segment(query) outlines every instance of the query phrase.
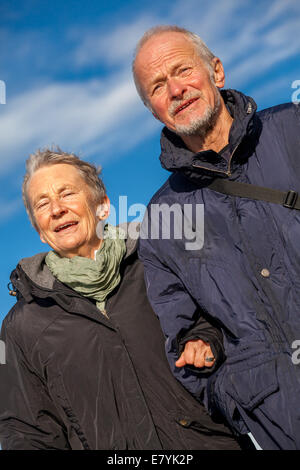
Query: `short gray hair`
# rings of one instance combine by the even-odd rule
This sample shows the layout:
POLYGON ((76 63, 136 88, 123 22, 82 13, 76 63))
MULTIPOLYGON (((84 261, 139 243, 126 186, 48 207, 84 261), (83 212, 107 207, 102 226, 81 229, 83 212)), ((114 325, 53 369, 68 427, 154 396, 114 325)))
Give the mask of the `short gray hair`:
POLYGON ((28 186, 31 178, 36 171, 42 167, 51 166, 58 164, 69 164, 76 168, 85 182, 90 187, 92 197, 95 202, 101 203, 106 194, 106 190, 103 181, 99 176, 101 172, 101 168, 82 160, 77 156, 75 154, 62 151, 58 146, 55 147, 47 148, 40 150, 40 149, 35 153, 30 155, 26 162, 26 173, 23 180, 22 191, 23 201, 30 220, 34 228, 38 228, 36 224, 32 207, 28 194, 28 186))
POLYGON ((136 70, 136 60, 139 52, 146 42, 153 37, 160 34, 167 32, 177 32, 182 34, 193 43, 198 54, 205 64, 209 72, 211 80, 213 76, 213 69, 211 63, 212 60, 215 56, 211 50, 207 46, 201 38, 196 34, 184 28, 179 27, 175 25, 158 25, 147 30, 137 44, 134 54, 132 65, 132 71, 135 84, 137 91, 143 102, 149 109, 150 107, 141 85, 137 77, 136 70))

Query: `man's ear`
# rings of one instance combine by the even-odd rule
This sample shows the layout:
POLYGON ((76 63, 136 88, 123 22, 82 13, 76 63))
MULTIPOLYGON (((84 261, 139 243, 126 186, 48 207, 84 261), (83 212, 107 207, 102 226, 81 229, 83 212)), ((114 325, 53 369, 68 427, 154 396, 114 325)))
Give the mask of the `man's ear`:
POLYGON ((212 60, 212 65, 214 72, 214 80, 216 87, 221 88, 223 88, 225 84, 225 74, 222 62, 221 61, 218 57, 214 57, 212 60))
POLYGON ((103 220, 107 219, 110 213, 110 201, 108 197, 109 196, 105 196, 102 201, 101 204, 99 204, 97 208, 96 215, 98 216, 99 220, 103 220))

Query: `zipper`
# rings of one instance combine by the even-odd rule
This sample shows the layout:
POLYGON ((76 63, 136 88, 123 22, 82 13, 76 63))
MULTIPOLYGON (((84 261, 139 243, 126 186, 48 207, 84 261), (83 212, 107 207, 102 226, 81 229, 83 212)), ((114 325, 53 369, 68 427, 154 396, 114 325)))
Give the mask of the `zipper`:
MULTIPOLYGON (((114 329, 119 338, 120 342, 121 343, 129 363, 135 382, 136 387, 139 393, 140 399, 143 406, 146 410, 149 421, 153 427, 153 437, 157 439, 158 443, 161 445, 159 437, 151 414, 150 409, 145 398, 142 386, 141 386, 137 372, 133 361, 126 345, 125 340, 117 323, 108 316, 110 322, 111 322, 114 329)), ((134 422, 137 422, 136 417, 134 422)), ((108 314, 106 308, 106 314, 108 314)), ((158 446, 157 442, 155 445, 158 446)))
MULTIPOLYGON (((277 313, 274 319, 268 312, 265 317, 269 326, 274 325, 274 332, 271 327, 269 332, 273 340, 277 339, 279 345, 283 340, 287 344, 289 344, 289 340, 285 332, 282 328, 280 324, 280 320, 277 313)), ((226 172, 219 170, 211 170, 205 167, 198 165, 193 164, 193 167, 207 170, 225 174, 230 177, 232 173, 231 170, 231 163, 234 155, 241 142, 241 138, 233 150, 228 161, 228 171, 226 172)), ((272 296, 270 297, 268 293, 269 289, 261 284, 261 279, 257 276, 255 266, 252 270, 262 290, 268 299, 272 300, 272 305, 274 304, 272 296)), ((251 259, 255 260, 255 256, 251 255, 251 259)), ((273 307, 275 312, 277 311, 277 308, 273 307)), ((277 343, 274 340, 275 345, 277 343)))
MULTIPOLYGON (((267 310, 262 310, 261 313, 263 317, 267 323, 270 335, 273 340, 274 345, 277 343, 281 345, 283 341, 286 345, 289 345, 289 339, 286 333, 282 327, 280 321, 280 317, 278 314, 276 303, 272 294, 272 289, 270 290, 269 286, 265 282, 267 283, 268 281, 263 282, 259 274, 259 270, 261 266, 256 261, 256 257, 253 251, 251 245, 247 241, 247 235, 244 229, 237 224, 237 227, 242 239, 245 240, 244 244, 246 252, 248 255, 248 259, 252 272, 258 283, 262 291, 267 298, 270 302, 275 313, 274 317, 269 314, 267 310)), ((233 197, 233 201, 234 211, 236 212, 237 208, 236 199, 237 198, 233 197)), ((237 147, 236 146, 231 156, 232 157, 237 147)), ((274 219, 272 223, 276 225, 274 219)))
MULTIPOLYGON (((276 313, 276 309, 274 306, 274 302, 272 298, 268 293, 268 286, 265 286, 261 278, 259 273, 260 265, 256 261, 256 257, 253 252, 252 248, 249 244, 245 230, 237 224, 237 229, 240 234, 245 250, 250 268, 259 285, 261 290, 268 300, 272 300, 271 303, 273 309, 276 313)), ((274 345, 281 344, 283 340, 287 341, 287 338, 278 321, 277 314, 274 317, 268 313, 267 309, 262 306, 262 308, 258 310, 262 318, 262 320, 266 322, 266 326, 274 345)), ((236 208, 235 197, 234 199, 234 209, 236 213, 236 208)))
POLYGON ((228 176, 231 176, 232 174, 230 166, 231 166, 231 163, 233 156, 235 153, 240 144, 242 139, 240 139, 240 140, 233 150, 228 161, 228 171, 225 172, 225 171, 215 169, 213 170, 203 166, 194 164, 192 166, 195 168, 203 169, 207 171, 217 172, 220 173, 224 174, 228 176))

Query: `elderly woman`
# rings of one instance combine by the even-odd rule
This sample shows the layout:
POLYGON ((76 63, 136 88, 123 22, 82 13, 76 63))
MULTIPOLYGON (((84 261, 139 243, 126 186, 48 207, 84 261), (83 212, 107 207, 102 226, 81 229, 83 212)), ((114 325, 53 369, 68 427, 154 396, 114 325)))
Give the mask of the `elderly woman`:
MULTIPOLYGON (((124 240, 122 229, 107 225, 101 230, 102 223, 109 215, 109 201, 95 167, 73 155, 48 149, 36 153, 29 158, 23 186, 23 198, 30 219, 42 241, 51 246, 52 251, 21 260, 10 278, 18 301, 3 322, 2 337, 6 345, 6 365, 1 366, 0 433, 2 449, 239 449, 238 445, 226 425, 213 421, 200 404, 173 378, 164 354, 164 341, 158 322, 146 298, 142 265, 137 259, 136 240, 124 240)), ((217 361, 221 349, 219 332, 203 321, 200 325, 199 339, 209 341, 217 361)), ((204 344, 204 352, 211 354, 209 346, 204 344)))

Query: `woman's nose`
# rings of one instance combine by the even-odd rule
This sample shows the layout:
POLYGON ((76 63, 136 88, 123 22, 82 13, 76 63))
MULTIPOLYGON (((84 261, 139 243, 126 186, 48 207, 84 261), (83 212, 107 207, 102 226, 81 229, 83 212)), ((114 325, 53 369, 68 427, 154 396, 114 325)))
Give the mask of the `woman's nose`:
POLYGON ((50 207, 51 211, 51 215, 55 217, 59 216, 65 213, 66 213, 66 209, 63 205, 59 199, 55 199, 51 201, 50 207))

